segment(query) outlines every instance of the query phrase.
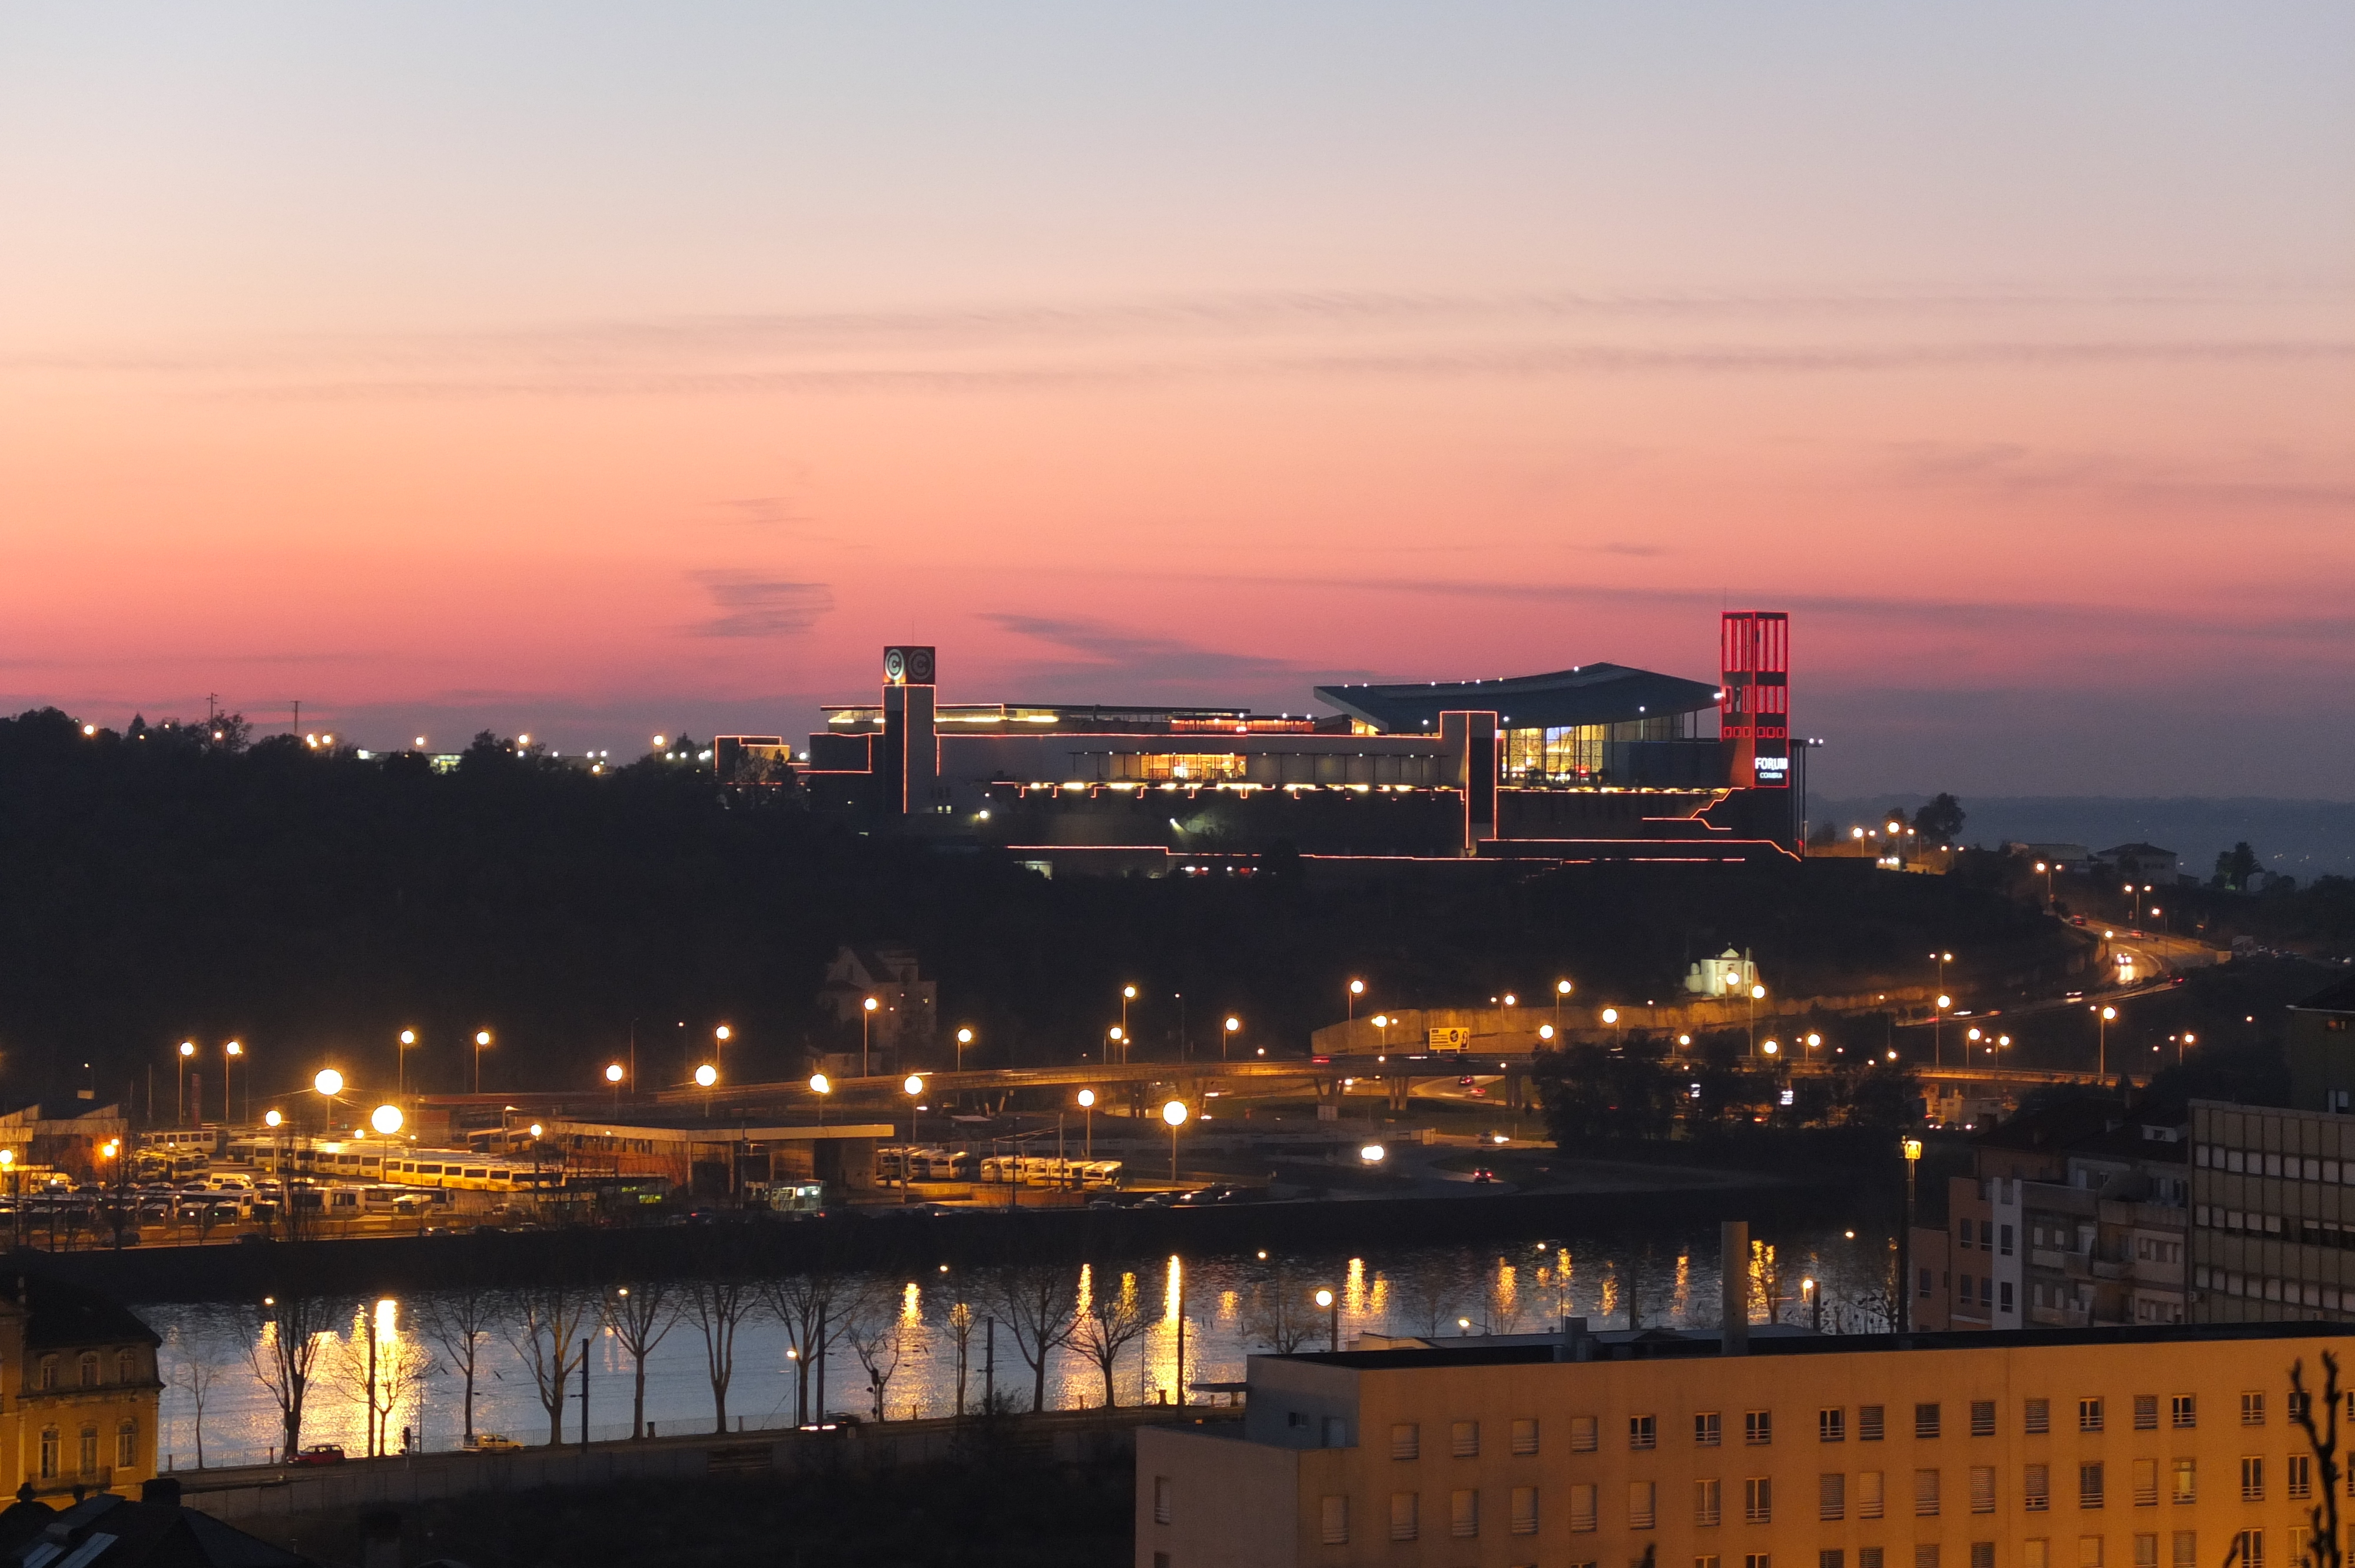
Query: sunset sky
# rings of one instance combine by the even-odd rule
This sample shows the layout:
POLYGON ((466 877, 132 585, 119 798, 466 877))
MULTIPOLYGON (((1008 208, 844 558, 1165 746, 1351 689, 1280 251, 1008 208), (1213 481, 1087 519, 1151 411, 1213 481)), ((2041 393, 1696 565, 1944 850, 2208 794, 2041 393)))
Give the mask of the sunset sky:
POLYGON ((802 732, 821 703, 870 694, 885 641, 938 643, 945 700, 1089 698, 1305 707, 1319 681, 1509 675, 1608 659, 1708 678, 1721 605, 1794 613, 1795 729, 1820 736, 1819 790, 2355 796, 2355 13, 2343 4, 1520 5, 461 5, 10 4, 0 30, 0 706, 54 704, 108 725, 226 706, 373 743, 524 729, 564 747, 642 748, 653 730, 802 732))

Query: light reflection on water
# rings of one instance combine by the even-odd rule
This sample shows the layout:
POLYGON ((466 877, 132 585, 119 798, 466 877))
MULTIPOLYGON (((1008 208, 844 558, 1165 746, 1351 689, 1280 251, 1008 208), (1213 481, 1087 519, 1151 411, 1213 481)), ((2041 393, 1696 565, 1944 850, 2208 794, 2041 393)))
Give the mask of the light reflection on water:
MULTIPOLYGON (((1634 1243, 1624 1237, 1263 1260, 1247 1252, 1071 1266, 1083 1303, 1103 1291, 1135 1300, 1157 1281, 1160 1310, 1117 1367, 1118 1399, 1127 1404, 1169 1397, 1176 1383, 1181 1315, 1188 1383, 1240 1381, 1271 1296, 1295 1291, 1302 1299, 1338 1278, 1342 1335, 1457 1333, 1460 1319, 1476 1330, 1531 1331, 1582 1313, 1599 1328, 1624 1327, 1630 1290, 1646 1325, 1714 1326, 1719 1298, 1715 1230, 1692 1229, 1634 1243)), ((339 1444, 357 1457, 368 1448, 368 1340, 377 1340, 377 1394, 389 1452, 411 1428, 428 1449, 453 1448, 462 1436, 462 1384, 417 1325, 418 1296, 362 1304, 320 1345, 302 1439, 339 1444)), ((280 1438, 279 1409, 250 1364, 250 1326, 232 1309, 177 1303, 140 1308, 165 1341, 163 1410, 162 1451, 183 1469, 197 1463, 196 1403, 186 1372, 191 1360, 216 1369, 204 1402, 204 1449, 208 1464, 261 1462, 280 1438)), ((976 1319, 969 1341, 968 1402, 978 1406, 986 1377, 990 1272, 934 1270, 905 1276, 847 1275, 843 1293, 868 1292, 905 1334, 903 1353, 884 1389, 888 1419, 953 1414, 958 1377, 951 1311, 965 1302, 976 1319)), ((1861 1330, 1881 1326, 1862 1298, 1887 1288, 1889 1238, 1811 1228, 1753 1245, 1753 1291, 1782 1295, 1781 1320, 1801 1322, 1800 1277, 1822 1281, 1827 1329, 1861 1330)), ((689 1310, 647 1357, 646 1417, 662 1433, 709 1431, 714 1416, 703 1339, 689 1310)), ((731 1426, 786 1426, 793 1421, 794 1384, 783 1326, 758 1313, 740 1328, 728 1404, 731 1426)), ((526 1361, 502 1331, 485 1344, 478 1371, 474 1427, 535 1445, 549 1440, 549 1419, 526 1361)), ((634 1363, 610 1330, 591 1326, 591 1436, 627 1436, 634 1363)), ((1103 1401, 1103 1374, 1076 1348, 1064 1349, 1050 1366, 1047 1400, 1055 1408, 1103 1401)), ((874 1415, 869 1382, 847 1341, 827 1356, 825 1409, 874 1415)), ((996 1351, 997 1391, 1027 1408, 1032 1379, 1000 1314, 996 1351)), ((564 1440, 579 1438, 578 1372, 564 1401, 564 1440)), ((1303 1348, 1322 1349, 1327 1325, 1312 1305, 1295 1314, 1311 1325, 1303 1348)))

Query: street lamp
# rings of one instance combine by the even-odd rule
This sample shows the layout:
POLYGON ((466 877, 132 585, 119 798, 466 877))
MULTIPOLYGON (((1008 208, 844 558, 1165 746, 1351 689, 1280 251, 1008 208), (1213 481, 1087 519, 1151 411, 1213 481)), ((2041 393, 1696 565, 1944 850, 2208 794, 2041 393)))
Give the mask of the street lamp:
POLYGON ((715 1065, 724 1065, 724 1047, 732 1037, 732 1032, 730 1026, 722 1023, 715 1029, 715 1065))
POLYGON ((1125 1038, 1124 1027, 1116 1025, 1109 1029, 1107 1034, 1108 1044, 1107 1062, 1114 1055, 1120 1053, 1125 1038))
POLYGON ((1371 1021, 1378 1029, 1382 1052, 1386 1054, 1387 1044, 1387 1028, 1391 1021, 1386 1013, 1377 1013, 1371 1021))
POLYGON ((1081 1088, 1076 1097, 1077 1102, 1083 1110, 1084 1159, 1092 1160, 1092 1129, 1093 1107, 1097 1102, 1096 1093, 1091 1088, 1081 1088))
POLYGON ((185 1040, 178 1045, 179 1069, 178 1107, 176 1117, 176 1125, 185 1125, 186 1118, 186 1071, 188 1061, 195 1054, 196 1047, 193 1042, 185 1040))
POLYGON ((910 1098, 911 1107, 909 1138, 900 1162, 900 1184, 903 1206, 909 1200, 915 1147, 919 1143, 917 1114, 921 1108, 917 1102, 924 1087, 922 1076, 911 1073, 903 1079, 901 1088, 910 1098))
POLYGON ((1573 991, 1572 982, 1566 979, 1557 980, 1554 990, 1554 1025, 1559 1033, 1562 1001, 1573 991))
MULTIPOLYGON (((1122 990, 1122 1039, 1127 1039, 1128 1010, 1129 1004, 1135 1000, 1138 994, 1137 988, 1133 984, 1124 984, 1122 990)), ((1124 1054, 1124 1060, 1127 1059, 1124 1054)))
POLYGON ((1941 992, 1934 998, 1934 1066, 1942 1065, 1942 1026, 1945 1014, 1954 1001, 1950 995, 1941 992))
MULTIPOLYGON (((224 1122, 234 1121, 231 1073, 234 1063, 243 1053, 242 1043, 232 1038, 224 1044, 224 1122)), ((201 1123, 201 1105, 198 1118, 201 1123)))
POLYGON ((1168 1127, 1171 1137, 1171 1184, 1176 1186, 1178 1180, 1178 1129, 1188 1118, 1188 1109, 1181 1100, 1172 1099, 1166 1103, 1161 1111, 1162 1118, 1168 1127))
POLYGON ((969 1027, 961 1027, 957 1032, 955 1037, 957 1071, 962 1072, 962 1056, 964 1049, 973 1042, 975 1032, 969 1027))
POLYGON ((1820 1334, 1822 1327, 1822 1303, 1817 1283, 1812 1277, 1802 1279, 1803 1300, 1810 1310, 1812 1330, 1820 1334))
POLYGON ((1614 1043, 1624 1037, 1617 1029, 1620 1020, 1620 1012, 1614 1007, 1605 1007, 1601 1015, 1602 1022, 1614 1027, 1614 1043))
POLYGON ((1806 1060, 1811 1063, 1813 1052, 1822 1044, 1822 1038, 1819 1033, 1811 1032, 1805 1036, 1806 1060))
POLYGON ((823 1073, 813 1074, 809 1081, 809 1088, 818 1098, 819 1127, 823 1128, 826 1096, 830 1095, 832 1087, 829 1078, 823 1073))
POLYGON ((476 1031, 474 1039, 474 1091, 479 1096, 481 1092, 481 1061, 482 1052, 492 1044, 492 1034, 487 1029, 476 1031))
POLYGON ((1221 1059, 1226 1061, 1228 1054, 1229 1044, 1242 1026, 1240 1017, 1231 1015, 1225 1018, 1221 1039, 1221 1059))
POLYGON ((2096 1010, 2097 1024, 2097 1079, 2105 1075, 2105 1052, 2106 1024, 2117 1017, 2115 1006, 2105 1005, 2096 1010))
POLYGON ((414 1046, 417 1041, 416 1032, 412 1029, 403 1029, 397 1037, 397 1098, 405 1097, 405 1059, 407 1051, 414 1046))
POLYGON ((1319 1288, 1314 1297, 1316 1306, 1328 1312, 1328 1350, 1335 1352, 1338 1351, 1338 1330, 1337 1326, 1338 1300, 1337 1294, 1329 1288, 1319 1288))
POLYGON ((1361 1162, 1369 1168, 1378 1168, 1386 1158, 1386 1147, 1379 1142, 1370 1142, 1361 1147, 1359 1152, 1361 1162))
POLYGON ((1346 1022, 1354 1023, 1354 1007, 1356 1001, 1364 994, 1365 987, 1362 979, 1352 979, 1348 984, 1348 1007, 1346 1022))
POLYGON ((604 1072, 605 1080, 613 1086, 616 1116, 623 1085, 627 1074, 623 1064, 616 1062, 608 1065, 604 1072))
POLYGON ((314 1076, 313 1086, 317 1093, 331 1099, 341 1093, 345 1086, 345 1078, 336 1069, 325 1068, 319 1071, 314 1076))
POLYGON ((1911 1302, 1913 1287, 1911 1277, 1910 1235, 1915 1203, 1916 1171, 1924 1147, 1919 1138, 1906 1138, 1900 1142, 1905 1172, 1905 1191, 1903 1224, 1900 1232, 1898 1330, 1902 1333, 1911 1328, 1911 1302))
POLYGON ((396 1105, 387 1104, 376 1107, 370 1114, 370 1126, 380 1135, 389 1138, 398 1134, 405 1121, 402 1113, 396 1105))
POLYGON ((693 1075, 695 1083, 699 1086, 708 1090, 715 1086, 719 1078, 719 1073, 714 1065, 709 1063, 698 1065, 693 1075))
POLYGON ((1750 1053, 1753 1058, 1756 1054, 1755 1019, 1755 1010, 1757 1002, 1764 998, 1766 992, 1763 984, 1753 982, 1748 989, 1749 1009, 1748 1030, 1750 1053))
POLYGON ((868 995, 862 1001, 862 1076, 872 1075, 869 1055, 869 1031, 871 1021, 879 1005, 879 999, 868 995))

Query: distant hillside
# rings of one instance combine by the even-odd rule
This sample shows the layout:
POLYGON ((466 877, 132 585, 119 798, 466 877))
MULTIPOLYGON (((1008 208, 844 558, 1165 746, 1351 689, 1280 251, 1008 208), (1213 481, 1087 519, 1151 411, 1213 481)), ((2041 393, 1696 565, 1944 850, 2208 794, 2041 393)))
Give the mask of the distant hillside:
MULTIPOLYGON (((2287 873, 2304 882, 2323 874, 2355 875, 2355 802, 2257 798, 1963 797, 1966 842, 1992 847, 2006 840, 2078 842, 2095 849, 2138 840, 2179 851, 2185 870, 2206 877, 2217 853, 2243 840, 2251 844, 2268 869, 2287 873)), ((1808 804, 1812 821, 1860 822, 1895 804, 1911 810, 1929 799, 1916 793, 1847 799, 1815 797, 1808 804)))

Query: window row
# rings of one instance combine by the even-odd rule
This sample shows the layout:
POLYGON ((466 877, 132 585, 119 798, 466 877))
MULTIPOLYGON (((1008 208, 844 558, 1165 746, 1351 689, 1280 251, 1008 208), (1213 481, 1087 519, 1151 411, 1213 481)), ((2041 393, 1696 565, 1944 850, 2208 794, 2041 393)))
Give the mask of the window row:
POLYGON ((2296 1181, 2317 1181, 2333 1185, 2355 1185, 2355 1161, 2351 1161, 2231 1149, 2204 1144, 2194 1147, 2194 1164, 2200 1168, 2296 1181))
MULTIPOLYGON (((1819 1443, 1844 1443, 1852 1436, 1859 1442, 1882 1442, 1888 1432, 1888 1407, 1879 1404, 1856 1406, 1852 1429, 1848 1406, 1821 1407, 1817 1414, 1819 1443)), ((2158 1430, 2162 1421, 2175 1430, 2198 1426, 2198 1397, 2193 1393, 2168 1395, 2141 1394, 2131 1397, 2131 1425, 2137 1431, 2158 1430)), ((1923 1402, 1912 1405, 1912 1431, 1916 1439, 1935 1439, 1945 1434, 1947 1407, 1943 1402, 1923 1402)), ((2075 1401, 2076 1431, 2100 1434, 2107 1429, 2109 1404, 2103 1396, 2085 1396, 2075 1401)), ((1660 1426, 1657 1414, 1626 1417, 1627 1447, 1633 1451, 1652 1451, 1658 1447, 1660 1426)), ((1692 1416, 1692 1444, 1703 1448, 1722 1446, 1725 1432, 1723 1412, 1700 1412, 1692 1416)), ((1998 1428, 1998 1401, 1966 1401, 1966 1430, 1973 1436, 1997 1436, 1998 1428)), ((1762 1447, 1774 1442, 1773 1412, 1756 1409, 1742 1414, 1743 1445, 1762 1447)), ((1600 1447, 1601 1425, 1597 1416, 1571 1417, 1571 1450, 1592 1453, 1600 1447)), ((2039 1398, 2022 1401, 2022 1430, 2030 1435, 2052 1431, 2051 1401, 2039 1398)), ((1403 1423, 1392 1428, 1392 1457, 1409 1460, 1420 1456, 1419 1426, 1403 1423)), ((1456 1457, 1476 1457, 1479 1451, 1478 1423, 1455 1422, 1450 1449, 1456 1457)), ((2242 1425, 2263 1425, 2266 1396, 2250 1391, 2239 1396, 2242 1425)), ((1514 1422, 1514 1453, 1537 1453, 1537 1422, 1514 1422)))
MULTIPOLYGON (((99 1351, 91 1351, 79 1353, 76 1363, 74 1386, 83 1388, 101 1386, 104 1361, 99 1351)), ((36 1384, 40 1391, 54 1391, 61 1388, 64 1374, 61 1358, 56 1354, 44 1354, 36 1367, 36 1384)), ((129 1383, 138 1381, 139 1358, 133 1349, 124 1348, 114 1352, 115 1383, 129 1383)))
MULTIPOLYGON (((38 1476, 43 1480, 59 1479, 63 1474, 63 1434, 54 1426, 43 1429, 39 1440, 38 1476)), ((79 1432, 78 1464, 72 1474, 78 1477, 93 1477, 101 1472, 101 1430, 96 1425, 83 1425, 79 1432)), ((117 1427, 114 1467, 129 1469, 139 1466, 137 1422, 125 1420, 117 1427)))
MULTIPOLYGON (((1482 1439, 1481 1424, 1476 1420, 1459 1420, 1449 1423, 1448 1453, 1452 1457, 1471 1458, 1480 1457, 1482 1439)), ((1390 1456, 1396 1460, 1413 1460, 1422 1457, 1422 1427, 1420 1423, 1399 1423, 1391 1427, 1390 1456)), ((1513 1455, 1530 1456, 1540 1453, 1540 1423, 1534 1418, 1514 1418, 1509 1424, 1508 1437, 1509 1450, 1513 1455)), ((1572 1418, 1572 1448, 1579 1449, 1580 1421, 1584 1421, 1586 1439, 1583 1451, 1593 1451, 1593 1417, 1572 1418)))
POLYGON ((1993 1222, 1977 1222, 1966 1217, 1958 1220, 1957 1243, 1960 1249, 1992 1250, 2004 1256, 2012 1255, 2014 1251, 2014 1227, 2009 1224, 1998 1225, 1993 1222))
MULTIPOLYGON (((2157 1532, 2137 1534, 2130 1539, 2131 1568, 2160 1568, 2163 1543, 2169 1568, 2197 1568, 2200 1561, 2196 1531, 2174 1531, 2164 1543, 2157 1532)), ((1902 1568, 1909 1551, 1912 1568, 1945 1568, 1939 1543, 1920 1543, 1908 1548, 1865 1547, 1855 1550, 1853 1568, 1902 1568), (1897 1562, 1889 1560, 1892 1549, 1897 1562)), ((2057 1543, 2046 1537, 2021 1541, 2016 1568, 2073 1568, 2067 1542, 2057 1543)), ((2083 1534, 2074 1542, 2073 1568, 2128 1568, 2105 1562, 2105 1537, 2083 1534)), ((2239 1562, 2252 1568, 2265 1568, 2264 1531, 2237 1531, 2232 1550, 2239 1562)), ((1998 1547, 1995 1542, 1974 1542, 1967 1544, 1967 1568, 1998 1568, 1998 1547)), ((1816 1568, 1850 1568, 1846 1549, 1818 1550, 1816 1568)), ((1716 1554, 1701 1554, 1692 1558, 1693 1568, 1721 1568, 1727 1559, 1716 1554)), ((1743 1568, 1773 1568, 1770 1553, 1742 1554, 1743 1568)), ((1569 1563, 1568 1568, 1599 1568, 1593 1560, 1569 1563)))
MULTIPOLYGON (((1483 1532, 1483 1492, 1477 1489, 1455 1489, 1446 1494, 1446 1534, 1455 1539, 1476 1539, 1483 1532)), ((1388 1499, 1387 1536, 1391 1542, 1412 1542, 1420 1539, 1423 1529, 1423 1494, 1417 1491, 1392 1492, 1388 1499)), ((1512 1536, 1536 1535, 1539 1526, 1538 1489, 1532 1486, 1506 1489, 1504 1530, 1512 1536)), ((1348 1544, 1352 1539, 1351 1499, 1346 1494, 1327 1494, 1320 1499, 1319 1530, 1322 1544, 1348 1544)))
POLYGON ((2355 1312, 2355 1291, 2311 1282, 2230 1272, 2202 1265, 2195 1266, 2193 1283, 2197 1288, 2211 1289, 2230 1297, 2319 1308, 2331 1311, 2355 1312))

